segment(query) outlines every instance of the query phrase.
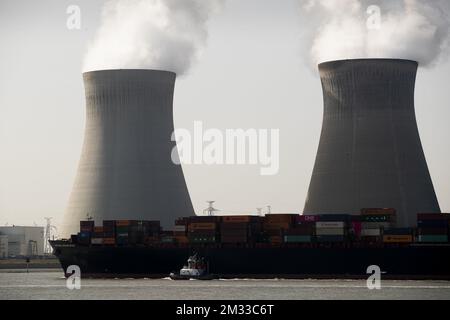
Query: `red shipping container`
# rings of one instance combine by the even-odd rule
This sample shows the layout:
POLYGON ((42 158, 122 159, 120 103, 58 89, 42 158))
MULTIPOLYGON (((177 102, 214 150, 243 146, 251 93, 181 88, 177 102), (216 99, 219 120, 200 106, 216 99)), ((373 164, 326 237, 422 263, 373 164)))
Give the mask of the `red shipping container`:
POLYGON ((352 227, 354 231, 356 236, 360 236, 361 234, 362 227, 362 223, 360 222, 353 221, 352 223, 352 227))

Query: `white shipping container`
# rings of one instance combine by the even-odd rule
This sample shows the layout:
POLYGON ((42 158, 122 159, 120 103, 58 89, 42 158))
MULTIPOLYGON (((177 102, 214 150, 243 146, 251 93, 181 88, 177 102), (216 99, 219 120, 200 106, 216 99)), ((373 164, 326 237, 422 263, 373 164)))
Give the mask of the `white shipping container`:
POLYGON ((381 230, 379 229, 362 229, 361 232, 361 236, 380 236, 381 234, 381 230))
POLYGON ((345 229, 343 228, 316 228, 316 235, 319 236, 326 236, 330 235, 341 236, 345 235, 345 229))
POLYGON ((99 245, 103 244, 103 238, 92 238, 91 240, 91 244, 95 245, 99 245))
POLYGON ((344 222, 316 222, 316 228, 334 228, 332 229, 340 228, 344 228, 345 225, 344 222))

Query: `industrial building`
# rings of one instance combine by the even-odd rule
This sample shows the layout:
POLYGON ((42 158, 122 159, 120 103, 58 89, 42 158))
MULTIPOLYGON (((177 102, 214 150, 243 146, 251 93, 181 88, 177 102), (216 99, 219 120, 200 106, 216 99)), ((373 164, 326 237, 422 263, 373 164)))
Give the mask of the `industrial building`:
POLYGON ((44 227, 12 226, 4 226, 0 228, 0 259, 3 255, 7 257, 36 256, 40 256, 44 254, 44 227))
POLYGON ((326 62, 319 66, 324 98, 324 108, 323 123, 319 147, 304 210, 304 214, 356 214, 363 208, 395 208, 397 212, 397 224, 401 227, 415 227, 417 213, 439 213, 440 209, 424 155, 416 121, 414 101, 415 82, 418 65, 415 61, 391 59, 360 59, 326 62))
POLYGON ((142 220, 160 220, 163 226, 170 226, 177 217, 194 214, 193 208, 181 166, 173 163, 172 152, 176 145, 171 139, 174 130, 173 119, 173 99, 176 74, 171 72, 150 70, 105 70, 83 73, 86 97, 86 115, 85 138, 78 171, 60 232, 61 236, 68 236, 78 230, 80 221, 90 215, 99 225, 104 220, 133 219, 142 220))

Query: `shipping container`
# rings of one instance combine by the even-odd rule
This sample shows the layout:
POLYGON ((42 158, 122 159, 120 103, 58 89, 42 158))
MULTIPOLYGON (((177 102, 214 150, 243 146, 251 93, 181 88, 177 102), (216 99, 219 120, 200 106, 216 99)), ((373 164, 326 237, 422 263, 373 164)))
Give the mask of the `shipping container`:
POLYGON ((362 223, 358 221, 352 221, 351 226, 351 230, 352 228, 354 235, 355 233, 355 236, 359 237, 361 234, 362 227, 362 223))
POLYGON ((173 227, 173 231, 176 232, 186 232, 187 230, 187 226, 183 225, 177 225, 173 227))
POLYGON ((388 243, 412 243, 413 241, 413 236, 411 235, 384 235, 383 238, 383 242, 388 243))
POLYGON ((162 236, 160 240, 161 242, 162 243, 175 243, 176 241, 177 240, 173 237, 165 236, 163 238, 162 236))
POLYGON ((103 238, 91 238, 91 244, 94 245, 102 245, 103 243, 103 238))
POLYGON ((339 228, 343 229, 345 227, 345 223, 343 222, 323 222, 319 221, 321 222, 316 222, 316 228, 330 228, 334 229, 339 228))
POLYGON ((362 222, 361 226, 363 230, 364 229, 391 229, 393 228, 393 224, 388 222, 362 222))
POLYGON ((350 221, 351 217, 351 215, 347 214, 320 214, 319 217, 319 221, 328 222, 345 222, 350 221))
POLYGON ((311 243, 312 241, 312 236, 306 235, 285 235, 284 238, 284 242, 287 243, 311 243))
POLYGON ((361 236, 370 236, 370 237, 374 236, 376 237, 381 236, 381 230, 379 229, 362 229, 361 232, 361 236))
POLYGON ((448 223, 450 223, 446 220, 420 220, 417 222, 417 226, 420 228, 448 228, 448 223))
POLYGON ((116 220, 116 227, 123 227, 130 226, 131 224, 131 220, 116 220))
POLYGON ((364 216, 361 216, 361 221, 364 222, 395 222, 395 220, 393 216, 387 215, 368 215, 364 216))
POLYGON ((264 221, 266 223, 284 223, 291 224, 295 222, 298 215, 299 214, 267 214, 266 216, 265 214, 264 221))
POLYGON ((104 220, 102 223, 104 231, 106 232, 107 231, 113 231, 115 230, 116 222, 115 220, 104 220))
POLYGON ((450 214, 446 214, 444 213, 440 214, 432 213, 420 213, 417 215, 417 219, 418 221, 429 220, 450 220, 450 214))
POLYGON ((245 215, 242 215, 238 216, 222 216, 222 222, 225 223, 246 223, 255 222, 257 221, 259 217, 255 216, 245 215))
POLYGON ((413 229, 411 228, 392 228, 390 229, 384 229, 383 232, 384 235, 403 235, 408 236, 413 234, 413 229))
POLYGON ((310 236, 315 234, 315 229, 314 225, 302 226, 304 225, 299 225, 294 228, 288 229, 285 230, 284 233, 285 236, 297 236, 295 235, 304 236, 310 236))
POLYGON ((361 236, 361 241, 365 243, 378 243, 382 242, 382 238, 379 236, 371 236, 365 235, 367 236, 361 236))
POLYGON ((283 237, 279 236, 270 236, 269 241, 272 244, 281 244, 283 241, 283 237))
POLYGON ((293 224, 289 223, 277 222, 265 222, 263 225, 263 230, 284 230, 292 228, 293 224))
POLYGON ((129 240, 128 236, 126 237, 117 236, 116 239, 117 246, 118 245, 127 245, 129 244, 129 240))
POLYGON ((197 244, 200 244, 213 243, 217 242, 217 238, 216 236, 206 235, 191 235, 190 233, 189 238, 189 242, 197 244))
POLYGON ((448 228, 419 228, 418 230, 418 234, 421 235, 443 235, 448 234, 449 231, 448 228))
POLYGON ((191 223, 188 227, 189 231, 207 230, 216 230, 217 226, 217 224, 215 223, 200 223, 196 222, 198 223, 191 223))
POLYGON ((116 243, 116 239, 114 238, 103 238, 103 245, 115 245, 116 243))
POLYGON ((174 236, 175 241, 178 243, 183 244, 187 244, 189 242, 189 238, 186 236, 176 236, 178 235, 174 236))
POLYGON ((94 227, 95 223, 93 220, 89 220, 91 221, 80 221, 80 232, 93 232, 94 227))
POLYGON ((192 216, 190 217, 189 218, 189 223, 217 223, 221 221, 221 217, 219 216, 192 216))
POLYGON ((345 229, 343 228, 316 228, 316 235, 319 236, 334 236, 332 235, 340 236, 344 236, 345 234, 345 229))
POLYGON ((418 237, 418 241, 422 243, 448 243, 448 235, 419 235, 418 237))
POLYGON ((321 236, 316 236, 316 238, 317 242, 322 243, 330 243, 343 242, 345 241, 345 237, 344 236, 334 235, 319 235, 321 236))
POLYGON ((361 209, 361 215, 396 215, 396 210, 392 208, 365 208, 361 209))
POLYGON ((248 237, 245 235, 238 236, 238 235, 231 236, 229 235, 221 235, 221 242, 224 243, 248 243, 249 241, 248 237))

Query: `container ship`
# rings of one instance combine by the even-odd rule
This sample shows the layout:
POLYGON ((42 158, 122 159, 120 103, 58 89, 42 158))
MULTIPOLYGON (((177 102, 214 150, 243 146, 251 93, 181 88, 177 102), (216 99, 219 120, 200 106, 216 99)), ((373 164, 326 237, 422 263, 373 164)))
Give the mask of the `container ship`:
POLYGON ((96 226, 93 220, 80 221, 80 232, 69 239, 50 241, 64 271, 73 264, 80 267, 82 277, 122 277, 155 278, 167 277, 169 273, 180 268, 191 254, 198 254, 207 261, 211 272, 226 278, 367 278, 368 266, 379 266, 385 279, 450 279, 450 249, 449 236, 450 214, 417 214, 417 228, 396 228, 396 209, 362 209, 360 215, 332 214, 310 215, 288 214, 268 214, 264 216, 197 216, 178 218, 172 230, 162 230, 159 221, 115 220, 103 221, 102 226, 96 226))

